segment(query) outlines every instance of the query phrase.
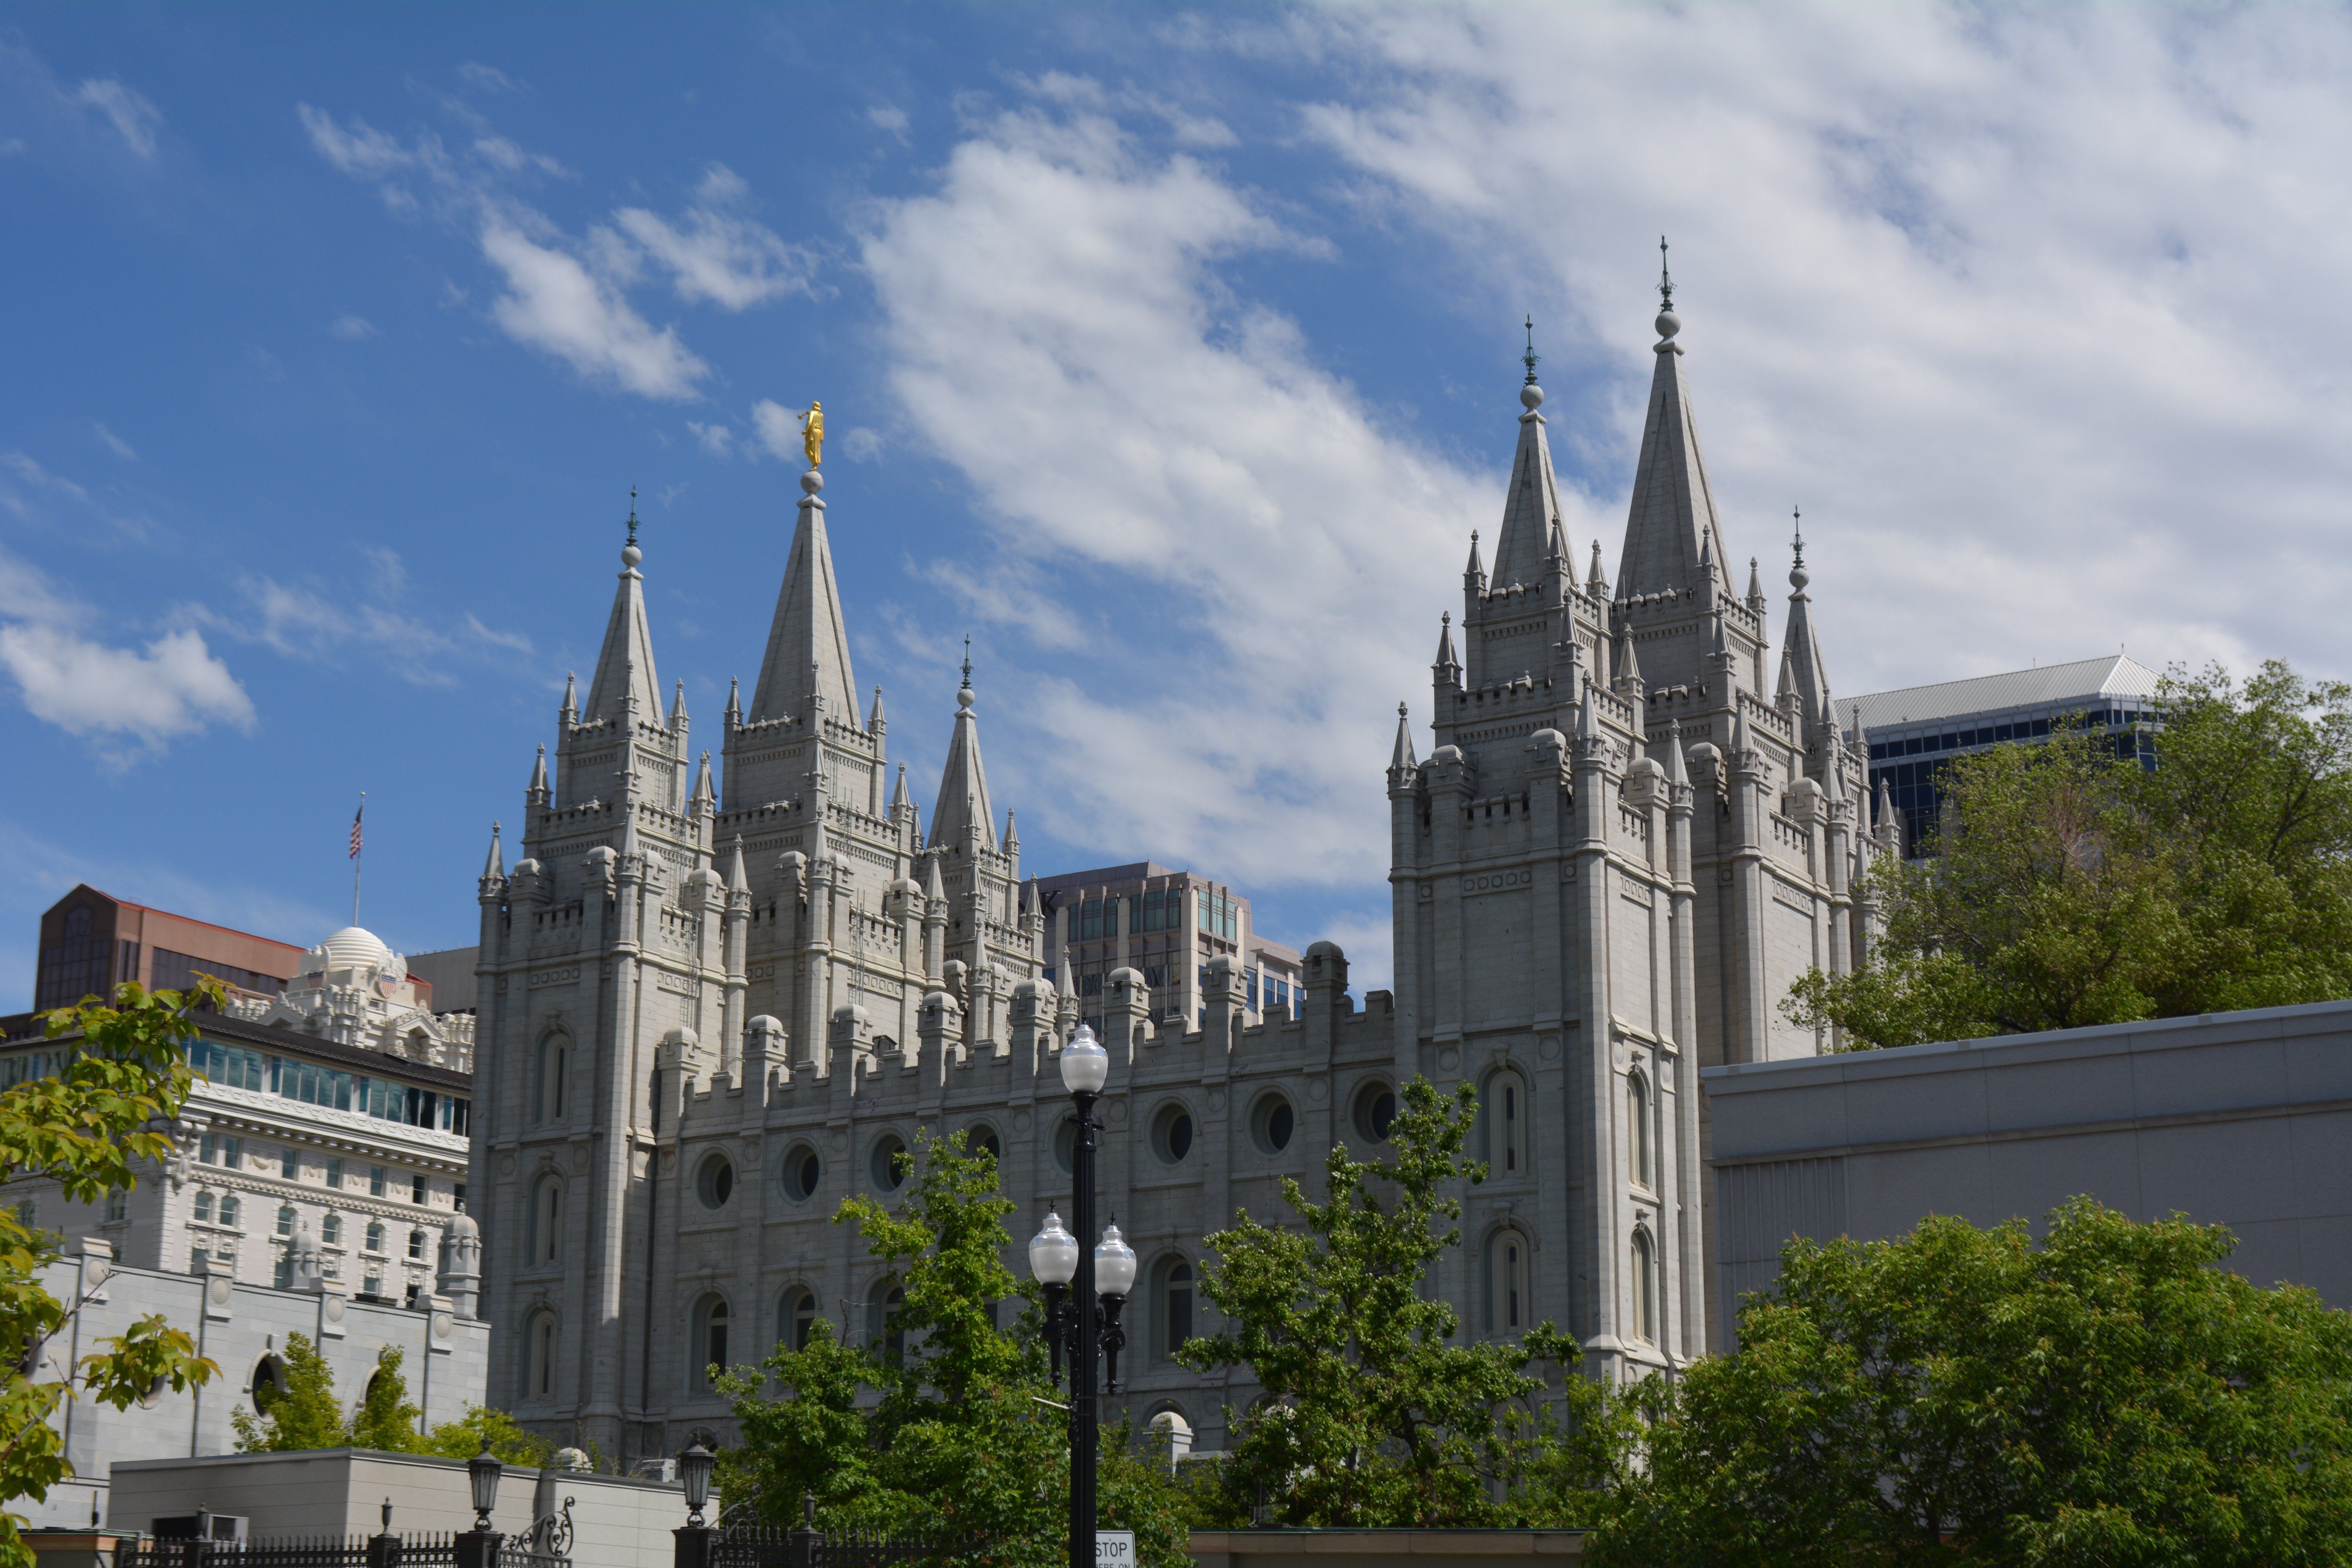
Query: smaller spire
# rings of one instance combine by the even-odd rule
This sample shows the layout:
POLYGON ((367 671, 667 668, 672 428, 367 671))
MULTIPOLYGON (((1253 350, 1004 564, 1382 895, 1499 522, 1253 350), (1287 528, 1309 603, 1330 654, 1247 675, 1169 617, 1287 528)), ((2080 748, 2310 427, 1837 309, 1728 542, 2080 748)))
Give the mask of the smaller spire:
POLYGON ((727 887, 730 893, 749 893, 750 889, 743 850, 742 837, 740 834, 734 837, 727 879, 727 887))
POLYGON ((1798 701, 1793 655, 1790 649, 1784 644, 1775 696, 1775 705, 1784 710, 1791 709, 1798 701))
POLYGON ((1003 837, 1003 842, 1008 852, 1016 847, 1018 843, 1014 809, 1008 808, 1003 837))
POLYGON ((877 685, 874 689, 874 697, 867 725, 868 731, 878 731, 886 727, 882 686, 877 685))
POLYGON ((688 721, 684 700, 684 683, 680 679, 676 683, 672 708, 668 726, 674 731, 680 730, 688 721))
POLYGON ((1596 536, 1591 546, 1591 559, 1587 583, 1588 596, 1597 599, 1605 599, 1608 584, 1602 569, 1601 542, 1596 536))
POLYGON ((527 788, 528 793, 533 795, 543 796, 549 789, 545 756, 545 746, 541 743, 538 748, 538 753, 530 781, 527 788))
POLYGON ((738 679, 730 677, 730 691, 724 716, 726 728, 731 729, 740 726, 740 684, 738 679))
POLYGON ((1643 676, 1629 628, 1621 629, 1615 650, 1616 676, 1620 684, 1642 681, 1643 676))
POLYGON ((707 750, 701 753, 696 781, 689 802, 689 815, 699 809, 715 809, 716 798, 712 784, 709 753, 707 750))
POLYGON ((1391 764, 1391 771, 1410 771, 1417 766, 1408 714, 1408 705, 1402 701, 1398 704, 1398 730, 1391 764))
POLYGON ((501 825, 494 820, 492 837, 481 879, 486 882, 499 882, 505 879, 500 836, 501 825))
POLYGON ((1442 613, 1441 638, 1433 668, 1442 670, 1460 668, 1455 654, 1451 632, 1450 611, 1442 613))
POLYGON ((567 683, 560 711, 566 723, 572 722, 576 715, 576 680, 574 672, 567 671, 567 683))
POLYGON ((1883 831, 1895 823, 1895 811, 1886 773, 1881 772, 1877 795, 1877 808, 1876 826, 1883 831))
POLYGON ((1667 771, 1670 785, 1687 786, 1690 782, 1683 742, 1683 732, 1678 720, 1670 720, 1668 744, 1667 771))
POLYGON ((903 810, 912 808, 906 779, 906 765, 903 762, 898 765, 897 779, 891 804, 891 811, 894 817, 903 810))
POLYGON ((1760 574, 1757 558, 1751 555, 1750 565, 1750 578, 1745 596, 1752 607, 1760 608, 1765 598, 1760 581, 1760 574))
POLYGON ((1567 564, 1570 552, 1561 521, 1556 514, 1551 520, 1547 552, 1549 560, 1561 563, 1558 570, 1570 587, 1573 587, 1572 569, 1567 564))
POLYGON ((1576 733, 1580 741, 1598 740, 1599 735, 1597 705, 1594 688, 1588 679, 1582 686, 1583 698, 1580 707, 1576 733))
POLYGON ((1475 529, 1471 531, 1469 554, 1465 570, 1465 579, 1485 579, 1486 574, 1479 548, 1479 532, 1475 529))
POLYGON ((940 868, 940 855, 931 854, 925 857, 924 895, 937 908, 943 904, 945 896, 940 868))
POLYGON ((1744 710, 1736 708, 1731 736, 1731 749, 1735 755, 1748 752, 1752 750, 1749 733, 1744 719, 1744 710))
POLYGON ((1699 570, 1707 585, 1711 588, 1716 583, 1716 563, 1713 550, 1713 531, 1703 531, 1699 565, 1699 570))

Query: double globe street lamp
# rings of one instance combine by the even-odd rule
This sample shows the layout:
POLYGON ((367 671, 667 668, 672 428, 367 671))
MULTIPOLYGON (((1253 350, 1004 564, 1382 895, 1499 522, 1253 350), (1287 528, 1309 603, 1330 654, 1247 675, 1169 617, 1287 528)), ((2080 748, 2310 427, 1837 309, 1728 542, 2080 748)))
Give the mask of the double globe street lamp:
POLYGON ((1125 1341, 1118 1316, 1136 1277, 1137 1257, 1112 1223, 1090 1251, 1078 1239, 1095 1231, 1095 1161, 1098 1128, 1092 1112, 1109 1074, 1109 1057, 1088 1026, 1081 1023, 1060 1054, 1060 1076, 1077 1110, 1072 1163, 1075 1235, 1053 1211, 1028 1247, 1032 1270, 1045 1289, 1047 1335, 1056 1388, 1066 1349, 1071 1372, 1069 1542, 1071 1568, 1093 1568, 1096 1562, 1097 1409, 1096 1363, 1098 1353, 1106 1360, 1105 1391, 1117 1393, 1117 1356, 1125 1341))

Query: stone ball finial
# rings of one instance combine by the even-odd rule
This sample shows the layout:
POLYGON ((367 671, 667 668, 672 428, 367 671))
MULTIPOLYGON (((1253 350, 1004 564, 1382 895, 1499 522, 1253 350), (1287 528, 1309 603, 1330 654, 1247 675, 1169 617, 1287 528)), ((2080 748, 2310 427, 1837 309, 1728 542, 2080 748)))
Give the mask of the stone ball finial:
POLYGON ((1810 573, 1801 564, 1792 567, 1789 574, 1789 581, 1793 588, 1801 590, 1806 587, 1810 581, 1810 573))
POLYGON ((620 555, 625 567, 633 569, 642 561, 642 552, 635 543, 625 545, 620 555))
POLYGON ((970 688, 966 687, 959 689, 955 696, 960 710, 970 710, 975 701, 975 695, 970 688))
POLYGON ((1519 395, 1523 405, 1530 411, 1537 410, 1544 400, 1544 394, 1539 384, 1530 382, 1522 386, 1519 395))
POLYGON ((813 468, 801 475, 800 483, 804 493, 814 496, 824 488, 824 479, 820 471, 813 468))
POLYGON ((1655 319, 1654 327, 1662 341, 1673 339, 1678 332, 1680 325, 1679 319, 1671 309, 1663 310, 1655 319))

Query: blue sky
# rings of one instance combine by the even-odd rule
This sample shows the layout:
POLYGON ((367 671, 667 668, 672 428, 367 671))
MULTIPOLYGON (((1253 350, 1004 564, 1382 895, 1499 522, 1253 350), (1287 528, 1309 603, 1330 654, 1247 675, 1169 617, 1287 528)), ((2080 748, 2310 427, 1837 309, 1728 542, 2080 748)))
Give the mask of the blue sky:
POLYGON ((492 818, 510 822, 569 670, 592 663, 635 485, 658 662, 714 750, 729 677, 755 674, 797 497, 787 412, 825 402, 829 515, 861 683, 886 687, 894 747, 929 797, 969 632, 992 788, 1039 873, 1147 857, 1224 877, 1254 895, 1271 935, 1340 937, 1368 985, 1386 975, 1384 763, 1397 700, 1426 709, 1426 662, 1472 527, 1492 527, 1515 427, 1521 316, 1533 313, 1575 547, 1614 563, 1646 374, 1657 235, 1669 233, 1701 429, 1734 551, 1784 570, 1787 511, 1801 502, 1832 682, 1845 694, 2103 653, 2346 672, 2352 261, 2352 26, 2344 8, 1835 8, 438 7, 17 6, 0 16, 0 739, 13 765, 0 807, 0 1010, 28 1005, 36 913, 74 883, 305 942, 348 916, 350 813, 369 792, 365 923, 412 952, 473 940, 473 884, 492 818))

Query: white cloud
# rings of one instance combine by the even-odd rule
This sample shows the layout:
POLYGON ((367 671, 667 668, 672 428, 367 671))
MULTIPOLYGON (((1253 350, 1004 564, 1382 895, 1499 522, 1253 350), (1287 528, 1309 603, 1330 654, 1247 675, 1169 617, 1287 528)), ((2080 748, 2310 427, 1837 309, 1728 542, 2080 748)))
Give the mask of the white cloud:
POLYGON ((956 149, 932 194, 885 205, 864 248, 909 422, 967 475, 994 524, 995 558, 950 568, 941 581, 1048 647, 1067 633, 1096 650, 1088 682, 1031 679, 992 722, 1032 731, 992 756, 1096 755, 1131 765, 1029 773, 997 788, 1049 809, 1065 842, 1246 869, 1252 882, 1364 883, 1385 869, 1385 805, 1377 787, 1399 697, 1426 689, 1425 658, 1456 539, 1498 503, 1487 484, 1421 450, 1313 362, 1292 322, 1227 297, 1214 265, 1247 251, 1315 249, 1191 158, 1148 158, 1072 84, 1059 84, 1071 115, 1006 114, 956 149), (1104 571, 1118 603, 1100 611, 1071 565, 1104 571), (1186 648, 1183 660, 1119 657, 1136 640, 1186 648))
POLYGON ((614 215, 617 226, 656 263, 669 271, 677 296, 688 302, 709 302, 736 312, 789 293, 808 292, 811 258, 742 214, 750 197, 747 184, 725 165, 714 163, 708 170, 678 226, 643 208, 623 208, 614 215))
POLYGON ((100 441, 117 457, 128 461, 138 461, 138 454, 130 445, 102 423, 93 424, 93 429, 100 441))
POLYGON ((354 342, 364 341, 379 335, 378 331, 370 321, 355 314, 345 314, 335 320, 330 326, 331 334, 341 340, 354 342))
POLYGON ((727 425, 716 423, 709 424, 688 421, 688 427, 694 435, 701 449, 708 453, 723 456, 732 452, 734 437, 732 430, 727 425))
POLYGON ((805 461, 801 426, 803 412, 787 408, 772 400, 762 399, 754 405, 751 418, 754 438, 772 456, 782 461, 794 463, 805 461))
POLYGON ((414 150, 389 133, 377 131, 354 115, 348 129, 338 125, 331 116, 310 104, 299 104, 296 110, 314 149, 341 173, 356 177, 379 179, 394 174, 446 166, 437 139, 425 135, 414 150))
POLYGON ((500 69, 478 62, 467 61, 458 65, 457 73, 462 80, 478 90, 488 92, 513 92, 520 90, 515 82, 500 69))
POLYGON ((80 82, 75 100, 92 107, 106 116, 131 151, 142 158, 152 158, 156 151, 155 130, 163 121, 160 110, 142 94, 120 81, 109 79, 92 79, 80 82))
POLYGON ((1685 343, 1716 488, 1739 552, 1780 557, 1790 502, 1803 501, 1814 597, 1834 678, 1847 694, 2095 655, 2121 642, 2156 661, 2287 656, 2318 669, 2342 670, 2341 605, 2352 591, 2342 500, 2352 488, 2348 319, 2283 303, 2334 297, 2352 263, 2352 165, 2326 149, 2352 143, 2352 24, 2339 8, 1998 10, 1954 6, 1336 11, 1317 17, 1311 47, 1346 62, 1348 91, 1305 111, 1307 132, 1342 160, 1366 208, 1440 247, 1485 297, 1532 299, 1552 360, 1621 364, 1611 398, 1577 414, 1596 468, 1621 494, 1638 425, 1656 232, 1671 233, 1685 343))
POLYGON ((898 136, 903 141, 909 128, 909 118, 904 110, 889 105, 877 105, 868 109, 866 117, 869 124, 898 136))
POLYGON ((194 628, 172 632, 147 644, 143 653, 85 639, 57 626, 0 624, 0 662, 18 684, 23 702, 35 716, 78 735, 128 735, 151 750, 217 721, 249 731, 256 719, 251 701, 232 674, 194 628))
POLYGON ((691 397, 709 367, 681 343, 673 327, 656 331, 632 309, 619 290, 593 274, 576 256, 536 243, 503 218, 487 219, 480 237, 483 253, 505 276, 508 290, 491 304, 493 318, 513 339, 562 358, 584 376, 658 400, 691 397))
POLYGON ((842 453, 852 461, 864 463, 875 460, 881 453, 884 444, 881 435, 871 427, 853 426, 843 433, 839 438, 842 453))
POLYGON ((268 647, 287 658, 316 662, 355 650, 413 685, 444 689, 457 682, 449 666, 480 658, 487 648, 530 654, 533 645, 521 634, 490 628, 470 612, 461 616, 458 629, 446 630, 406 611, 401 605, 412 583, 402 556, 388 548, 362 546, 359 552, 366 569, 353 579, 335 583, 315 577, 289 582, 253 574, 236 584, 240 605, 231 613, 194 605, 184 611, 190 617, 235 640, 268 647))

